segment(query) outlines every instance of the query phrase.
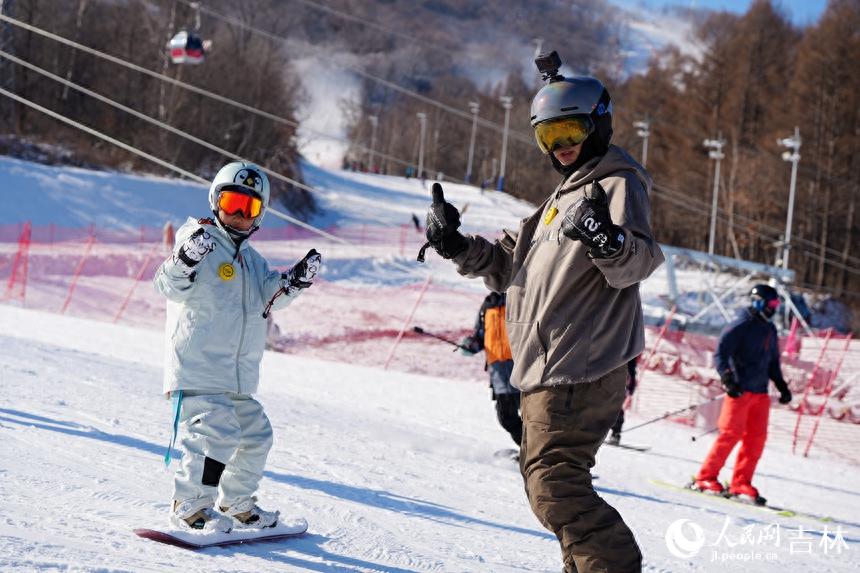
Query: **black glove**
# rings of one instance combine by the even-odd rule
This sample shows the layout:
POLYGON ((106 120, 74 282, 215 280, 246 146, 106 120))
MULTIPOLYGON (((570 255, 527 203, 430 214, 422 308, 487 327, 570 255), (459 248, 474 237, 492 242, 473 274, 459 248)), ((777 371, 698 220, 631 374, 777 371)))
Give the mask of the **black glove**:
POLYGON ((483 343, 473 336, 469 336, 463 338, 460 342, 460 349, 463 354, 467 356, 472 356, 483 350, 483 343))
POLYGON ((434 183, 432 189, 432 203, 428 211, 426 221, 426 232, 427 242, 420 250, 417 260, 422 263, 427 246, 432 246, 440 256, 446 259, 452 259, 468 248, 468 240, 458 230, 460 226, 460 215, 456 208, 451 204, 445 201, 442 186, 438 183, 434 183))
POLYGON ((791 402, 792 398, 792 394, 785 380, 779 379, 781 380, 775 381, 775 385, 780 393, 779 404, 787 404, 791 402))
POLYGON ((734 373, 730 370, 721 374, 721 383, 728 396, 732 398, 738 398, 744 393, 740 385, 735 378, 734 373))
POLYGON ((285 282, 285 286, 297 289, 305 289, 311 286, 314 278, 318 271, 321 263, 321 255, 314 249, 312 249, 288 271, 281 276, 285 282))
POLYGON ((595 181, 592 185, 592 192, 590 197, 586 195, 568 208, 562 221, 561 230, 564 235, 571 239, 580 241, 589 247, 589 253, 592 258, 610 258, 619 253, 624 244, 624 234, 621 228, 612 222, 609 210, 608 198, 605 191, 599 183, 595 181))

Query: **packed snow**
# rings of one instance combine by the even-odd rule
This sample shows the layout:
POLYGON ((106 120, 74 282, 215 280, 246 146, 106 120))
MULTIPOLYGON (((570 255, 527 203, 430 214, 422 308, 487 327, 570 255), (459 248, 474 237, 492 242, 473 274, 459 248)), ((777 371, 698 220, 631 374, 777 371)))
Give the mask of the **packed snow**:
MULTIPOLYGON (((260 395, 274 426, 275 442, 260 492, 260 505, 307 518, 311 528, 303 537, 272 543, 188 551, 135 537, 133 528, 165 526, 171 493, 171 472, 162 461, 171 428, 171 404, 161 393, 163 302, 143 283, 119 324, 109 323, 149 245, 100 244, 91 275, 82 275, 75 300, 66 316, 58 315, 81 245, 34 244, 25 309, 16 300, 0 306, 0 543, 0 571, 422 571, 463 572, 560 571, 558 542, 532 517, 516 464, 493 454, 513 445, 496 420, 481 359, 455 355, 447 345, 412 336, 404 337, 388 369, 383 367, 395 338, 417 300, 427 275, 433 280, 410 325, 419 324, 453 337, 468 331, 485 291, 479 281, 466 281, 431 253, 424 267, 413 262, 423 237, 411 228, 411 214, 423 216, 430 192, 420 181, 323 169, 307 164, 304 174, 319 191, 321 214, 313 223, 345 233, 351 244, 328 243, 308 235, 288 241, 258 241, 258 248, 278 265, 286 265, 315 245, 327 256, 320 282, 275 319, 281 331, 277 352, 266 352, 260 395)), ((796 511, 790 517, 668 487, 686 482, 704 457, 712 438, 689 439, 700 430, 660 421, 629 433, 629 442, 652 447, 646 453, 604 446, 598 454, 595 487, 627 519, 643 550, 646 571, 707 572, 741 566, 752 573, 783 570, 819 572, 858 570, 860 495, 855 466, 817 449, 808 459, 792 455, 785 440, 772 440, 760 463, 755 483, 772 503, 796 511)), ((15 192, 15 209, 1 223, 33 222, 82 227, 93 223, 130 229, 205 215, 205 189, 199 185, 155 178, 41 166, 0 157, 1 196, 15 192)), ((464 229, 493 236, 501 227, 513 227, 532 207, 502 194, 446 183, 446 196, 465 212, 464 229)), ((642 289, 652 309, 661 307, 666 285, 659 274, 642 289)), ((644 385, 680 384, 649 370, 644 385)), ((692 285, 703 276, 687 269, 679 279, 692 285)), ((782 410, 773 419, 784 426, 791 417, 782 410)), ((15 243, 4 243, 2 253, 7 263, 15 243)), ((628 428, 648 417, 631 413, 628 428)))

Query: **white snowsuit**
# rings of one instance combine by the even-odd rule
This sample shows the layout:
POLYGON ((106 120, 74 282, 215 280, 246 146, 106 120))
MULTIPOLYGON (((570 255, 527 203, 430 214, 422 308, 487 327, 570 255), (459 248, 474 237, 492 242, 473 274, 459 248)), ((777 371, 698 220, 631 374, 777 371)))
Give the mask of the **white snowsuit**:
MULTIPOLYGON (((258 387, 260 365, 266 342, 266 320, 262 316, 265 306, 284 284, 281 273, 270 269, 265 259, 245 241, 237 248, 223 228, 209 220, 189 220, 177 231, 176 250, 201 227, 215 239, 215 249, 204 257, 189 278, 171 255, 158 269, 154 281, 155 288, 167 298, 166 346, 164 380, 164 393, 183 392, 179 421, 183 458, 174 480, 174 500, 209 498, 214 505, 220 489, 220 506, 228 507, 253 495, 258 486, 272 442, 272 429, 261 405, 250 396, 258 387)), ((292 291, 276 299, 273 309, 285 308, 301 291, 292 291)))

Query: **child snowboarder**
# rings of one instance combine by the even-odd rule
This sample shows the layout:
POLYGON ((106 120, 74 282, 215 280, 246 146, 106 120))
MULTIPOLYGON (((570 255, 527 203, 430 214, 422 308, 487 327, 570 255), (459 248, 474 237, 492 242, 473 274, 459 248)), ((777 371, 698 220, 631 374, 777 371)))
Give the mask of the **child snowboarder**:
POLYGON ((513 367, 513 361, 505 326, 505 293, 491 292, 485 299, 478 314, 474 333, 461 342, 464 354, 473 355, 483 350, 486 354, 486 368, 490 374, 490 384, 492 391, 492 397, 495 402, 498 421, 519 447, 522 439, 522 421, 519 414, 520 400, 520 391, 511 385, 510 380, 513 367))
POLYGON ((271 196, 267 177, 256 165, 235 161, 220 169, 209 189, 209 202, 214 218, 190 219, 177 231, 176 249, 158 270, 154 282, 156 289, 168 299, 164 391, 176 400, 176 423, 181 430, 182 463, 175 475, 170 523, 174 528, 204 532, 276 526, 280 512, 261 510, 254 498, 272 442, 272 429, 260 403, 252 397, 258 387, 259 369, 266 342, 266 318, 270 310, 283 308, 311 285, 322 258, 314 249, 285 273, 270 269, 266 260, 248 243, 249 236, 259 228, 271 196))

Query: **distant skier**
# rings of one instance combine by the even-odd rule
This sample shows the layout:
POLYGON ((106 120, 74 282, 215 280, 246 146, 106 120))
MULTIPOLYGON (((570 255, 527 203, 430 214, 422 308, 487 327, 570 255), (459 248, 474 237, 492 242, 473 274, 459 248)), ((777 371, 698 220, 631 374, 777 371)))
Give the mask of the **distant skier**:
POLYGON ((280 512, 263 510, 256 505, 256 493, 272 443, 272 429, 260 403, 251 396, 257 391, 260 364, 266 343, 267 317, 270 308, 284 308, 312 283, 320 264, 320 255, 313 249, 285 274, 271 269, 266 261, 247 241, 259 227, 269 203, 270 189, 266 175, 255 165, 236 161, 223 167, 211 183, 208 200, 214 218, 190 219, 177 231, 177 246, 172 255, 159 267, 153 284, 168 300, 164 389, 176 402, 176 421, 181 429, 182 463, 175 474, 170 524, 179 529, 226 532, 234 528, 258 528, 275 526, 280 512))
POLYGON ((561 61, 554 52, 535 59, 548 82, 531 101, 531 122, 540 148, 564 178, 533 214, 522 220, 518 232, 507 230, 493 244, 480 236, 465 236, 459 232, 460 216, 456 208, 445 201, 442 186, 436 182, 425 228, 428 243, 442 258, 453 260, 462 275, 483 278, 488 289, 506 293, 506 326, 514 362, 512 384, 520 389, 523 426, 520 465, 530 506, 543 525, 555 533, 560 543, 566 573, 640 572, 642 555, 633 535, 617 511, 594 492, 590 469, 624 401, 628 362, 644 350, 644 327, 638 283, 648 277, 664 260, 650 229, 649 175, 625 150, 610 144, 612 121, 609 93, 598 79, 582 76, 565 78, 557 74, 561 61))
POLYGON ((722 332, 715 354, 715 365, 727 395, 723 403, 718 423, 719 433, 692 486, 700 491, 720 494, 725 491, 718 479, 718 474, 736 444, 741 442, 729 490, 729 494, 760 504, 767 502, 752 485, 753 474, 766 442, 770 403, 767 381, 772 380, 780 394, 779 403, 786 404, 792 400, 792 394, 781 372, 777 331, 771 321, 780 304, 778 292, 770 285, 760 284, 751 289, 751 306, 740 313, 738 318, 722 332))
POLYGON ((470 356, 485 350, 486 362, 485 368, 489 371, 492 394, 499 423, 511 436, 518 448, 522 439, 522 421, 519 413, 520 401, 520 391, 511 385, 510 380, 513 367, 513 362, 505 326, 505 293, 491 292, 484 300, 477 317, 474 333, 461 341, 461 345, 469 350, 462 351, 470 356))
POLYGON ((637 382, 636 375, 636 357, 627 362, 627 372, 626 395, 625 401, 622 407, 619 411, 618 416, 611 429, 610 438, 606 441, 613 445, 618 445, 620 441, 622 429, 625 419, 624 409, 626 408, 636 389, 637 382))
POLYGON ((423 231, 420 221, 417 215, 413 213, 411 215, 411 219, 414 227, 417 233, 418 232, 419 233, 423 231))

